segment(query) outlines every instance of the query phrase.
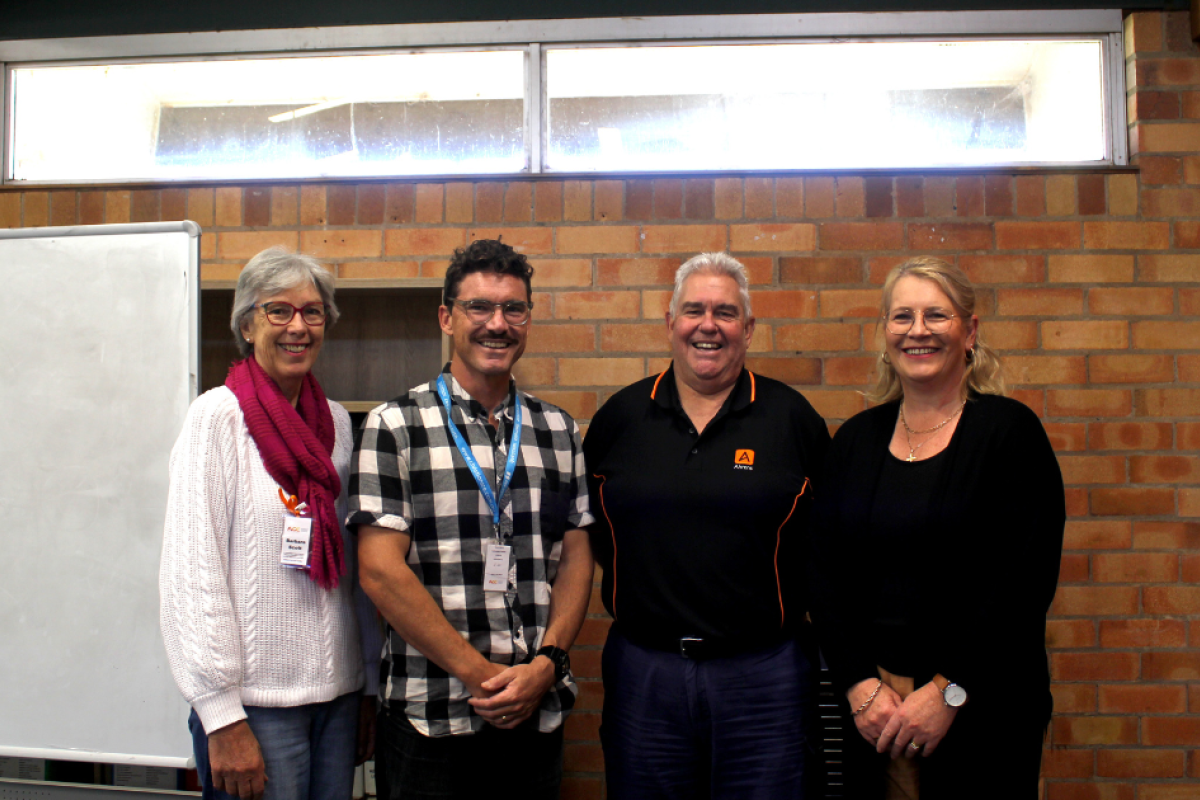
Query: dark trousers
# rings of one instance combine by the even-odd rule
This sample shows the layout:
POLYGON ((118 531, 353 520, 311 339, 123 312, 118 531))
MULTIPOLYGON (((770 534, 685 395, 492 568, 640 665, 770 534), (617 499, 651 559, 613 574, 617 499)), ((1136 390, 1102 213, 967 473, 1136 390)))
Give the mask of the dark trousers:
POLYGON ((487 724, 477 734, 428 738, 416 730, 401 711, 389 711, 385 705, 378 717, 375 758, 377 793, 380 800, 495 800, 499 798, 519 798, 531 800, 557 800, 562 774, 563 726, 552 732, 542 733, 537 730, 536 716, 515 729, 502 730, 487 724))
POLYGON ((820 767, 812 746, 820 737, 814 726, 815 690, 812 667, 792 640, 760 652, 700 661, 636 645, 613 628, 603 652, 604 706, 602 732, 609 800, 736 798, 742 800, 801 800, 820 767))

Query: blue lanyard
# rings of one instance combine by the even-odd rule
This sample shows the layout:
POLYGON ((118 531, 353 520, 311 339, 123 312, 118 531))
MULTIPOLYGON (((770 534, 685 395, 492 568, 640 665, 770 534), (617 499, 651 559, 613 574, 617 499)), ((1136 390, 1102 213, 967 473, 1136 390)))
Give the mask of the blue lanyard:
MULTIPOLYGON (((466 463, 493 515, 493 521, 498 536, 501 514, 499 503, 468 445, 451 417, 451 399, 442 374, 438 376, 437 383, 437 392, 446 410, 449 430, 460 454, 466 463)), ((515 470, 518 458, 521 434, 522 410, 519 396, 514 396, 514 410, 513 432, 502 482, 499 491, 500 499, 504 496, 515 470)))

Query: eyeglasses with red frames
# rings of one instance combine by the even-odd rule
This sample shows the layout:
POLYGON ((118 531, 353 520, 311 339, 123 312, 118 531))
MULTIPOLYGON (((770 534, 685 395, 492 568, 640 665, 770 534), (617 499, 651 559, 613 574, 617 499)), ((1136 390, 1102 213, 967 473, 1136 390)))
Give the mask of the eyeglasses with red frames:
POLYGON ((301 307, 297 307, 289 303, 281 301, 275 301, 259 304, 254 304, 251 308, 262 308, 269 322, 277 326, 284 326, 290 324, 298 312, 304 323, 311 326, 323 326, 326 321, 328 310, 327 305, 321 302, 308 303, 301 307))

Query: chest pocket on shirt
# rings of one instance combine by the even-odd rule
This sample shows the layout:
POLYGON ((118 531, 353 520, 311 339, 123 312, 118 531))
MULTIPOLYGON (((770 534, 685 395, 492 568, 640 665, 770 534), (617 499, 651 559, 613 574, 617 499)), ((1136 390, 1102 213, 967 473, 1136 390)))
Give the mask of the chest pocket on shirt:
POLYGON ((541 534, 554 543, 561 540, 569 524, 568 517, 571 511, 573 498, 569 493, 570 484, 559 480, 559 473, 555 472, 541 478, 540 485, 541 503, 538 511, 541 534))

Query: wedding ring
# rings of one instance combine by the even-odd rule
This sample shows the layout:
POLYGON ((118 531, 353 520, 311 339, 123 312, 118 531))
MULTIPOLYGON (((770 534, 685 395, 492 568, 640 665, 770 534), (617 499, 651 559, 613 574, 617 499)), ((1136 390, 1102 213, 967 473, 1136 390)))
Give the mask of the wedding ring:
POLYGON ((909 747, 915 750, 919 751, 923 746, 923 745, 917 743, 914 741, 910 743, 909 747))
POLYGON ((508 717, 506 715, 502 715, 501 720, 503 721, 507 721, 508 717))

